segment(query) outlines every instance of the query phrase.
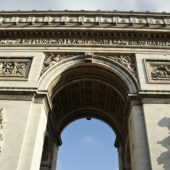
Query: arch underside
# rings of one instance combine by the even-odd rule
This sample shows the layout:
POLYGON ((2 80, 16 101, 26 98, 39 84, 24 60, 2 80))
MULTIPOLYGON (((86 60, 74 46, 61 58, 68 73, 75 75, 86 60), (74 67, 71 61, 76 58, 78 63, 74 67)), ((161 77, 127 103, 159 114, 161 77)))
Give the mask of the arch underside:
POLYGON ((65 127, 70 123, 75 120, 81 118, 96 118, 101 120, 107 123, 114 130, 117 135, 117 138, 121 138, 123 133, 127 133, 127 120, 129 112, 129 101, 128 94, 129 90, 127 86, 123 80, 119 76, 108 70, 97 65, 92 64, 84 64, 74 67, 63 72, 60 76, 57 83, 54 87, 52 91, 52 103, 53 107, 51 117, 56 133, 60 134, 65 127))

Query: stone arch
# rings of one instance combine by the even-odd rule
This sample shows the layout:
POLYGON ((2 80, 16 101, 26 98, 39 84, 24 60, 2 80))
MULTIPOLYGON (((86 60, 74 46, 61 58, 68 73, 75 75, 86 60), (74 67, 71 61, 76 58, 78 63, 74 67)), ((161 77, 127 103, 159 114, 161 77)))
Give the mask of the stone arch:
MULTIPOLYGON (((123 157, 125 147, 122 146, 128 132, 128 118, 130 111, 130 99, 129 95, 136 94, 139 87, 134 74, 134 68, 130 65, 132 65, 132 61, 130 60, 126 63, 120 61, 115 57, 110 58, 105 56, 91 55, 81 55, 69 57, 65 59, 61 59, 58 61, 48 65, 41 77, 38 84, 39 92, 48 92, 49 99, 51 100, 51 104, 52 108, 50 113, 49 120, 50 123, 53 127, 56 136, 60 136, 63 129, 71 122, 80 118, 96 118, 103 121, 109 125, 115 132, 117 137, 115 144, 122 151, 120 157, 124 158, 123 157)), ((119 56, 120 58, 125 59, 126 56, 119 56)), ((124 167, 124 162, 122 162, 122 167, 124 167)))

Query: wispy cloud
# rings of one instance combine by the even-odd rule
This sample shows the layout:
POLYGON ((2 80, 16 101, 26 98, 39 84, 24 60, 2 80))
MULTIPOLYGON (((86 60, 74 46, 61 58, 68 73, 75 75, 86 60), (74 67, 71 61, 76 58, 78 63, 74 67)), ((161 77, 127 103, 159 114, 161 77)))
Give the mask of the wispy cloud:
POLYGON ((57 161, 57 169, 63 170, 64 168, 63 169, 63 164, 61 160, 59 158, 57 161))
POLYGON ((82 141, 83 143, 88 144, 97 144, 97 141, 94 137, 90 136, 85 136, 82 141))
POLYGON ((62 10, 66 9, 71 10, 82 10, 80 9, 89 10, 98 10, 96 9, 103 10, 120 10, 127 11, 131 10, 136 11, 159 11, 159 12, 163 11, 170 12, 170 1, 168 0, 11 0, 13 1, 7 0, 0 0, 1 6, 0 5, 0 10, 34 10, 32 9, 41 10, 49 10, 47 9, 56 10, 62 10))

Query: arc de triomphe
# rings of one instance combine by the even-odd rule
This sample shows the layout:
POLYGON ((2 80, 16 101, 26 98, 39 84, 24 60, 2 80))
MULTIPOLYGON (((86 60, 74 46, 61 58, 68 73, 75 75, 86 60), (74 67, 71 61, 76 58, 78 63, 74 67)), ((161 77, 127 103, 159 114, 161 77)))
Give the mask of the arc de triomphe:
POLYGON ((71 122, 80 118, 96 118, 105 122, 115 131, 116 135, 115 145, 118 149, 120 170, 170 170, 170 163, 169 159, 170 155, 170 93, 170 14, 162 13, 117 12, 85 11, 32 11, 28 12, 17 11, 13 12, 0 12, 0 170, 55 170, 55 166, 57 158, 57 150, 61 143, 60 135, 63 129, 71 122))

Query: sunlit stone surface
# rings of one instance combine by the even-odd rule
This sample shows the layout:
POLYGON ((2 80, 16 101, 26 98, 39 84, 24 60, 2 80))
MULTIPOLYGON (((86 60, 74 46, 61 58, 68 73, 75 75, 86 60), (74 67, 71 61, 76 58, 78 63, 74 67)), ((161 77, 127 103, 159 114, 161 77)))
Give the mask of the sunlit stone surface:
POLYGON ((62 144, 60 136, 64 128, 73 121, 82 118, 95 118, 104 121, 115 131, 116 137, 115 145, 118 149, 119 161, 119 170, 169 170, 170 164, 169 165, 170 147, 169 149, 170 102, 170 14, 166 13, 148 13, 95 11, 91 12, 83 11, 37 11, 19 12, 0 12, 0 169, 5 170, 56 170, 56 164, 58 147, 62 144))

